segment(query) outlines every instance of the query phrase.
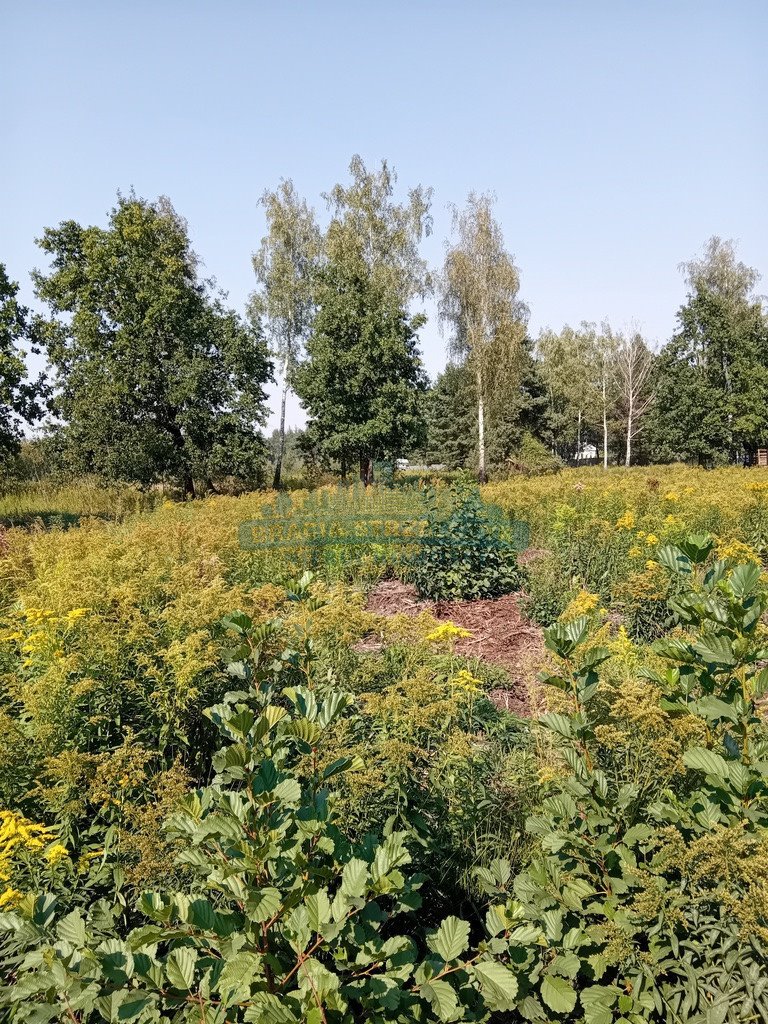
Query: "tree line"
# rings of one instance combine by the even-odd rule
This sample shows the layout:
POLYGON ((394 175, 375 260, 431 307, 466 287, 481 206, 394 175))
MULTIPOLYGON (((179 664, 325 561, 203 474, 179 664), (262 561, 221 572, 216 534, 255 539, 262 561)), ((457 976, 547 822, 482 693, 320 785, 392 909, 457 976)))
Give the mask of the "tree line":
POLYGON ((173 480, 190 496, 201 481, 209 489, 225 476, 262 484, 270 448, 274 487, 280 486, 286 450, 285 410, 288 392, 294 390, 306 412, 307 426, 291 443, 305 461, 371 481, 375 461, 402 457, 474 470, 481 480, 533 449, 568 462, 597 453, 602 464, 686 460, 706 465, 750 460, 756 448, 768 445, 768 314, 755 290, 759 275, 737 259, 733 243, 711 238, 701 257, 681 265, 688 291, 672 338, 656 353, 638 328, 621 331, 587 322, 530 337, 528 308, 520 296, 520 273, 495 216, 491 196, 474 193, 456 210, 442 268, 432 270, 422 254, 422 242, 432 229, 432 191, 420 185, 400 194, 395 173, 385 161, 372 170, 354 156, 347 180, 323 195, 328 211, 325 225, 288 179, 262 195, 267 229, 253 256, 255 289, 243 315, 231 309, 213 281, 204 278, 185 223, 165 197, 153 202, 120 193, 104 228, 67 221, 45 230, 37 243, 50 265, 31 274, 42 312, 33 312, 19 303, 17 286, 0 263, 0 447, 7 458, 17 450, 25 424, 41 424, 47 463, 66 470, 145 484, 173 480), (418 335, 427 320, 418 303, 435 295, 439 318, 447 337, 449 362, 434 384, 427 380, 418 335), (274 444, 265 442, 266 385, 276 377, 281 389, 280 427, 274 444), (44 354, 46 371, 30 380, 23 354, 29 350, 44 354))

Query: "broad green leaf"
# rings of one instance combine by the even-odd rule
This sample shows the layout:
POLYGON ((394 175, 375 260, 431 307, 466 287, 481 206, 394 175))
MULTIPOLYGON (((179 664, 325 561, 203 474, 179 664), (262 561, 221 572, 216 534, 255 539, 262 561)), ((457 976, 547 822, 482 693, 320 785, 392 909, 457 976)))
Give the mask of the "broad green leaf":
POLYGON ((166 961, 165 968, 169 983, 175 988, 185 991, 191 990, 194 980, 197 955, 194 949, 185 946, 178 947, 171 952, 166 961))
POLYGON ((474 965, 474 973, 480 984, 482 994, 489 1009, 494 1012, 513 1010, 518 990, 518 982, 513 972, 503 964, 492 961, 483 961, 474 965))
POLYGON ((311 929, 318 934, 322 934, 324 929, 331 921, 331 909, 328 896, 326 890, 321 890, 316 893, 308 896, 305 901, 308 917, 308 922, 311 929))
POLYGON ((572 982, 561 977, 545 974, 541 981, 541 996, 546 1005, 556 1013, 570 1013, 576 1005, 577 995, 572 982))
POLYGON ((732 571, 729 578, 730 586, 735 596, 738 600, 742 600, 746 597, 752 594, 760 579, 762 570, 760 566, 753 562, 748 562, 736 566, 732 571))
POLYGON ((572 738, 574 734, 572 724, 570 718, 562 714, 556 713, 549 713, 540 717, 539 721, 542 725, 551 730, 566 738, 572 738))
POLYGON ((61 919, 57 924, 56 930, 59 937, 77 947, 81 947, 85 944, 86 938, 86 931, 85 922, 78 910, 74 910, 61 919))
POLYGON ((229 1002, 232 995, 237 995, 241 989, 246 990, 256 975, 261 973, 261 958, 258 954, 251 952, 240 952, 228 957, 219 977, 217 987, 223 998, 229 1002))
POLYGON ((438 980, 421 985, 420 994, 429 1001, 438 1018, 447 1024, 458 1019, 460 1015, 460 1010, 456 993, 449 983, 443 980, 438 980))
POLYGON ((686 766, 694 770, 698 770, 724 781, 729 779, 729 764, 720 754, 702 747, 694 747, 684 753, 683 760, 686 766))
POLYGON ((358 858, 353 858, 345 864, 342 873, 342 879, 341 890, 343 894, 352 899, 361 898, 365 893, 368 874, 368 864, 364 861, 358 858))
POLYGON ((613 1020, 613 1009, 620 994, 620 990, 614 986, 593 985, 582 990, 579 997, 585 1014, 584 1020, 586 1024, 610 1024, 613 1020))
POLYGON ((665 567, 675 574, 681 576, 687 576, 691 574, 692 570, 692 564, 691 560, 680 548, 670 545, 666 545, 656 551, 656 559, 665 567))
POLYGON ((727 719, 734 722, 738 722, 738 715, 733 705, 712 695, 704 695, 693 703, 692 708, 710 721, 717 721, 721 719, 727 719))
POLYGON ((459 957, 467 947, 469 938, 469 926, 467 922, 452 916, 443 920, 438 929, 428 939, 428 946, 446 962, 452 961, 459 957))
POLYGON ((704 637, 693 646, 695 651, 705 662, 730 667, 737 665, 731 642, 727 637, 709 635, 704 637))
POLYGON ((280 892, 274 888, 269 887, 256 890, 250 890, 247 899, 245 908, 248 918, 257 923, 263 923, 269 920, 280 910, 282 899, 280 892))

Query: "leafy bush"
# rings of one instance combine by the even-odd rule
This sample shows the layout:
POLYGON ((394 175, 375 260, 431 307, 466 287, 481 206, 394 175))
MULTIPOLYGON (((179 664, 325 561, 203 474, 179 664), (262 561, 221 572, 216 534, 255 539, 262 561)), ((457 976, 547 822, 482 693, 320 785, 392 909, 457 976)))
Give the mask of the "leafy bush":
POLYGON ((507 901, 490 907, 488 919, 493 951, 520 967, 520 1009, 527 1018, 607 1024, 614 1022, 736 1022, 768 1019, 768 984, 763 970, 768 954, 768 761, 768 735, 754 703, 768 688, 763 617, 768 601, 758 566, 721 561, 705 566, 713 545, 706 538, 695 537, 660 551, 660 559, 687 588, 670 603, 679 625, 693 634, 668 637, 654 646, 669 668, 647 674, 658 687, 661 708, 668 714, 700 723, 703 742, 685 750, 686 786, 660 793, 650 803, 635 784, 612 785, 600 764, 601 753, 592 707, 598 692, 598 669, 611 652, 588 644, 586 617, 550 628, 546 640, 562 668, 545 682, 568 696, 571 713, 549 713, 540 723, 562 742, 561 750, 568 772, 553 785, 540 813, 529 820, 528 829, 540 842, 541 852, 515 880, 503 860, 480 873, 487 890, 507 901))
POLYGON ((524 433, 518 451, 507 461, 507 467, 509 471, 527 476, 538 476, 556 473, 565 467, 561 458, 552 452, 538 439, 529 433, 524 433))
POLYGON ((447 509, 434 490, 428 493, 424 540, 410 567, 410 575, 422 596, 436 600, 492 598, 520 589, 523 574, 517 564, 516 547, 500 514, 483 502, 476 487, 456 485, 451 490, 451 501, 447 509))
POLYGON ((403 832, 391 831, 381 842, 370 836, 357 847, 346 838, 327 787, 332 777, 356 769, 355 758, 344 757, 320 769, 317 756, 331 727, 348 711, 351 697, 331 686, 320 693, 301 685, 285 686, 301 673, 296 651, 270 663, 261 656, 265 630, 255 631, 246 616, 234 615, 227 621, 235 640, 229 672, 241 687, 207 712, 228 742, 213 758, 214 782, 186 796, 168 826, 185 844, 179 860, 187 867, 191 881, 186 891, 145 893, 137 908, 147 921, 132 929, 122 903, 102 903, 58 918, 54 896, 25 897, 14 911, 0 914, 4 967, 0 1003, 15 1021, 144 1022, 156 1021, 355 1022, 483 1020, 488 1011, 512 1009, 517 987, 513 970, 493 960, 486 950, 469 951, 469 923, 447 917, 422 946, 405 930, 420 905, 419 878, 403 873, 410 860, 403 832))

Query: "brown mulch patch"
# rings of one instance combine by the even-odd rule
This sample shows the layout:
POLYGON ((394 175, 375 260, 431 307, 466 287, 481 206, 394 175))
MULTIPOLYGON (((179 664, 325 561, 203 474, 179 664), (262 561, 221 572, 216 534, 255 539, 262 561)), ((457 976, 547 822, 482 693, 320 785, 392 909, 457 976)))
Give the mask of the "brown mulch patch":
MULTIPOLYGON (((367 610, 378 615, 389 616, 397 614, 416 615, 427 610, 438 620, 451 622, 471 632, 472 636, 456 640, 455 653, 467 657, 474 657, 502 667, 511 678, 511 687, 495 689, 488 694, 496 706, 520 715, 530 715, 536 712, 535 688, 532 667, 543 660, 544 646, 541 629, 526 619, 520 608, 520 594, 511 594, 495 599, 446 602, 431 602, 420 599, 414 586, 394 580, 378 583, 369 594, 367 610)), ((363 640, 360 650, 375 650, 363 640)))

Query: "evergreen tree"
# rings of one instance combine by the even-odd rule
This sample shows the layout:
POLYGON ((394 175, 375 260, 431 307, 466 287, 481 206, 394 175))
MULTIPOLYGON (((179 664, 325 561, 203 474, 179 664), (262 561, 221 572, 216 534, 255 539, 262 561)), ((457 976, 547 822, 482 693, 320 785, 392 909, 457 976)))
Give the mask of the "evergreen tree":
POLYGON ((444 465, 451 469, 467 468, 474 463, 476 455, 477 413, 475 380, 467 365, 449 362, 426 396, 427 441, 426 458, 427 463, 444 465))

